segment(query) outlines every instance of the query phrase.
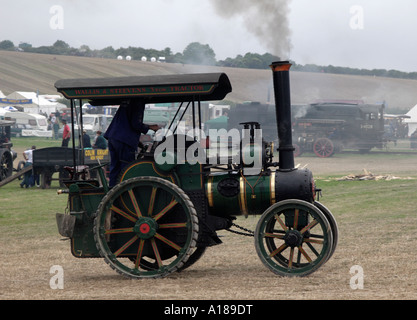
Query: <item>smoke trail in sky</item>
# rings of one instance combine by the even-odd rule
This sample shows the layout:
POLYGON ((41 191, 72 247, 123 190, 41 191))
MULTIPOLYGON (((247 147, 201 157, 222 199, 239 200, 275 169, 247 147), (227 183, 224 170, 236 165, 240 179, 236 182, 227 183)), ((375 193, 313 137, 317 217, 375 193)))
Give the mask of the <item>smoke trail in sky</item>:
POLYGON ((249 32, 253 34, 267 47, 271 54, 275 55, 283 59, 289 59, 291 48, 291 32, 289 26, 288 16, 289 12, 289 4, 291 0, 211 0, 213 5, 220 16, 227 18, 238 16, 243 18, 245 26, 249 32))

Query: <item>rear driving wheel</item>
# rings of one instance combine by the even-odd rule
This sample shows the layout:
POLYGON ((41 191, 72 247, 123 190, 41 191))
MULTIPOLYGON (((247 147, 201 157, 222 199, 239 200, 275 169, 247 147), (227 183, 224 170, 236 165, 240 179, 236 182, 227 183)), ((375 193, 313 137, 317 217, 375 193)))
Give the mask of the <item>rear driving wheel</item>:
POLYGON ((336 249, 338 244, 339 234, 339 230, 338 225, 335 218, 329 209, 319 202, 315 200, 314 204, 325 216, 329 223, 330 229, 331 227, 333 241, 332 246, 332 250, 328 258, 329 259, 331 258, 336 249))
POLYGON ((332 246, 333 242, 332 233, 329 223, 324 214, 315 206, 307 202, 299 200, 286 200, 275 204, 265 211, 258 223, 255 233, 255 245, 258 255, 265 266, 267 266, 274 273, 281 276, 306 276, 314 272, 327 261, 332 252, 332 246))
POLYGON ((114 187, 103 199, 97 211, 94 229, 94 236, 98 250, 108 264, 119 273, 130 278, 154 278, 163 277, 183 267, 195 249, 199 230, 196 210, 188 197, 179 187, 168 181, 155 177, 140 177, 127 180, 114 187))
POLYGON ((314 153, 318 156, 318 157, 323 158, 331 157, 334 153, 335 150, 333 142, 330 139, 326 138, 320 138, 315 141, 313 148, 314 153))

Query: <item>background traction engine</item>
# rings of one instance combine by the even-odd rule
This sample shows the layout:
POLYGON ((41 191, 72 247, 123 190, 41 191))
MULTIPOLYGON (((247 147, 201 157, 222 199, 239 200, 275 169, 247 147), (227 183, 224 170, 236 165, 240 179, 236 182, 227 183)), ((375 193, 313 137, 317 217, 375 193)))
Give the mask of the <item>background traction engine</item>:
MULTIPOLYGON (((162 163, 155 160, 158 156, 157 149, 169 139, 177 139, 178 135, 167 137, 139 155, 137 160, 126 167, 120 176, 120 182, 110 190, 101 168, 97 168, 100 177, 99 181, 71 179, 67 181, 69 200, 69 206, 66 214, 57 214, 58 227, 62 236, 70 237, 72 254, 78 258, 101 257, 118 273, 131 278, 151 278, 162 277, 189 267, 203 255, 207 247, 221 244, 216 231, 230 229, 237 216, 261 215, 253 234, 257 253, 264 265, 279 276, 305 276, 315 271, 329 260, 336 248, 338 236, 337 224, 331 212, 315 199, 315 184, 312 173, 307 169, 295 169, 292 142, 289 75, 290 63, 278 62, 271 65, 273 71, 279 140, 279 163, 273 163, 273 143, 264 142, 256 143, 255 130, 260 128, 258 123, 244 123, 244 131, 250 133, 249 143, 239 145, 239 164, 234 161, 224 165, 212 165, 179 161, 162 163), (261 162, 257 171, 248 160, 247 154, 261 162)), ((223 92, 224 97, 232 89, 226 75, 222 74, 216 83, 217 89, 223 92)), ((178 159, 183 150, 177 145, 172 154, 164 153, 167 158, 178 159)), ((63 83, 58 83, 58 91, 65 92, 63 83)), ((201 95, 198 102, 203 99, 209 100, 214 97, 201 95)), ((177 83, 184 80, 178 75, 177 83)), ((190 94, 194 99, 196 93, 190 94)), ((191 144, 184 149, 192 148, 191 144)))

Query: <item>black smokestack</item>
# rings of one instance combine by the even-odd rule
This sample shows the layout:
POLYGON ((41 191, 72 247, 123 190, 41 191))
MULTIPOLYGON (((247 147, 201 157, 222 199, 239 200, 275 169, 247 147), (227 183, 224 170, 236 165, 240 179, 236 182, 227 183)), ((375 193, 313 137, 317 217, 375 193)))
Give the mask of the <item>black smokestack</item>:
POLYGON ((282 61, 280 62, 273 62, 270 66, 273 72, 274 89, 276 105, 276 114, 278 130, 279 149, 278 147, 279 155, 279 165, 280 171, 290 171, 294 170, 294 147, 292 141, 291 103, 289 71, 292 65, 287 61, 282 61))

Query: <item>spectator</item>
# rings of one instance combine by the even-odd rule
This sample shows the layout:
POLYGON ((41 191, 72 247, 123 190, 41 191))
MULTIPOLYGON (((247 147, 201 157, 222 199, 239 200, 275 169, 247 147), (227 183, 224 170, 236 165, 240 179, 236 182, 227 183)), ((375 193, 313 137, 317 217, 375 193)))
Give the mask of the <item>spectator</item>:
MULTIPOLYGON (((21 184, 20 185, 22 189, 24 187, 27 188, 34 186, 36 180, 38 187, 39 185, 39 177, 34 175, 33 174, 32 169, 24 174, 24 178, 21 184)), ((26 168, 32 165, 33 163, 33 152, 36 148, 36 146, 32 146, 32 148, 27 150, 23 152, 23 156, 26 162, 24 168, 26 168)))
POLYGON ((83 144, 83 148, 89 148, 93 147, 91 145, 91 141, 90 137, 86 132, 84 129, 83 132, 82 138, 83 144))
POLYGON ((102 132, 101 131, 97 131, 96 134, 97 134, 93 146, 94 149, 107 149, 107 143, 106 139, 102 136, 102 132))
POLYGON ((58 140, 58 136, 59 130, 60 129, 59 122, 57 117, 55 117, 55 120, 53 122, 53 129, 54 139, 57 140, 58 140))
POLYGON ((71 133, 69 125, 68 125, 66 120, 61 120, 61 121, 63 124, 63 128, 64 128, 63 132, 62 147, 68 147, 69 142, 71 137, 71 133))

